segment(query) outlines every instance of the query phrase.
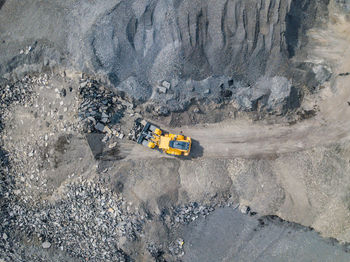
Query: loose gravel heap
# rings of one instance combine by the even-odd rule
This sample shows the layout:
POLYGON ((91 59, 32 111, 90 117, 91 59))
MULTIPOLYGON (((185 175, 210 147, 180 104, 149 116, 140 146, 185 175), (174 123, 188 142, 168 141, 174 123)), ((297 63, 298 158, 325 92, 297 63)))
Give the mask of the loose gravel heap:
MULTIPOLYGON (((0 135, 4 128, 4 120, 9 116, 11 107, 17 105, 23 105, 27 103, 31 103, 32 98, 31 95, 33 91, 32 88, 32 83, 40 81, 38 78, 31 78, 27 76, 20 81, 17 81, 13 83, 6 81, 1 81, 0 84, 0 135)), ((1 212, 3 212, 3 208, 6 204, 8 198, 10 194, 9 192, 13 186, 13 179, 9 172, 10 172, 10 165, 8 152, 5 151, 3 147, 3 139, 0 139, 0 174, 1 178, 0 183, 0 194, 1 212)))
MULTIPOLYGON (((28 241, 28 244, 34 243, 41 243, 43 248, 48 248, 52 245, 64 251, 73 257, 85 259, 88 261, 128 261, 128 256, 119 247, 119 241, 123 239, 131 241, 136 240, 141 232, 144 221, 144 216, 137 211, 132 211, 130 206, 125 202, 121 196, 110 192, 99 181, 78 179, 73 183, 69 184, 62 193, 65 197, 60 199, 56 202, 51 203, 47 201, 29 207, 22 203, 18 203, 9 207, 9 212, 10 220, 6 219, 4 223, 9 223, 10 227, 15 228, 23 234, 28 241)), ((4 248, 10 248, 8 245, 4 248)))
MULTIPOLYGON (((47 172, 52 172, 57 169, 56 157, 58 153, 65 154, 65 146, 69 144, 72 136, 79 137, 82 130, 81 122, 76 118, 80 101, 74 90, 67 88, 54 88, 54 82, 46 75, 26 77, 20 81, 11 84, 7 82, 0 85, 0 133, 1 137, 0 152, 0 173, 1 177, 0 192, 0 260, 11 261, 71 261, 130 261, 130 257, 123 249, 123 243, 136 241, 140 237, 145 219, 142 212, 133 207, 131 203, 126 203, 121 194, 117 194, 105 188, 91 169, 87 177, 73 174, 57 188, 48 189, 47 172), (23 130, 29 118, 28 129, 23 130), (24 130, 25 134, 15 132, 24 130)), ((109 98, 114 99, 111 94, 107 93, 109 98)), ((97 98, 103 105, 103 100, 97 98)))
MULTIPOLYGON (((199 204, 196 202, 192 202, 185 205, 178 206, 174 207, 171 208, 170 213, 170 226, 174 226, 177 224, 187 224, 191 222, 196 220, 197 218, 201 216, 205 217, 215 210, 215 206, 213 205, 203 205, 199 204)), ((165 217, 169 215, 165 215, 164 220, 169 220, 165 217)))
POLYGON ((80 87, 79 92, 82 100, 81 104, 79 108, 79 118, 86 123, 86 132, 103 132, 103 129, 99 128, 99 126, 113 126, 117 124, 123 116, 125 111, 128 107, 132 109, 133 105, 125 101, 119 96, 108 88, 101 84, 95 80, 87 78, 88 79, 81 79, 80 87))
POLYGON ((47 171, 57 166, 57 149, 60 136, 68 136, 72 134, 78 134, 81 129, 80 124, 75 115, 77 105, 79 101, 71 91, 62 96, 62 91, 54 86, 48 75, 43 74, 35 76, 28 76, 14 84, 5 86, 5 90, 8 94, 5 98, 6 103, 3 108, 2 120, 6 123, 6 128, 0 133, 3 143, 2 148, 11 154, 7 154, 12 165, 12 176, 16 185, 16 189, 14 193, 27 200, 32 199, 33 201, 41 194, 46 194, 50 191, 47 185, 47 171), (36 197, 32 192, 37 192, 36 197))

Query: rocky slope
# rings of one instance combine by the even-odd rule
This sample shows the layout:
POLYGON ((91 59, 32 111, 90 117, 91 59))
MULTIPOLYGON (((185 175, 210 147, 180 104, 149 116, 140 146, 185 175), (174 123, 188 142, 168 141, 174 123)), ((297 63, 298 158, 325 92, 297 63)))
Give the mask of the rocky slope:
POLYGON ((220 103, 224 100, 233 100, 238 110, 254 111, 259 110, 281 114, 298 106, 302 95, 301 86, 306 83, 312 88, 316 88, 329 78, 329 68, 321 65, 326 77, 316 79, 312 63, 305 63, 304 59, 290 60, 301 52, 307 41, 304 31, 319 24, 327 18, 327 0, 296 1, 284 0, 254 1, 231 0, 227 1, 142 1, 66 2, 44 1, 33 4, 12 0, 5 3, 0 10, 6 15, 2 16, 0 31, 4 38, 0 46, 2 51, 0 73, 5 74, 16 68, 17 73, 34 70, 48 69, 58 64, 72 65, 76 68, 105 75, 118 89, 124 91, 137 101, 147 101, 162 107, 159 114, 167 114, 172 111, 182 111, 195 101, 220 103), (160 86, 165 79, 168 83, 165 88, 160 86), (274 88, 275 84, 284 88, 274 88))

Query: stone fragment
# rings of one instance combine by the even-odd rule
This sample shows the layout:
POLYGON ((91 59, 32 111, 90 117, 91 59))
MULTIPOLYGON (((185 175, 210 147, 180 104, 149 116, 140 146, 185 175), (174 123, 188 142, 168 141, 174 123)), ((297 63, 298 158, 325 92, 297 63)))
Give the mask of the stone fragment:
POLYGON ((240 208, 240 212, 243 214, 248 214, 250 210, 250 207, 249 206, 241 205, 240 208))
POLYGON ((111 135, 112 134, 112 130, 107 126, 105 126, 103 130, 103 132, 107 133, 111 135))
POLYGON ((166 88, 166 89, 170 89, 171 85, 168 81, 165 80, 162 82, 162 86, 166 88))
POLYGON ((42 243, 42 247, 45 249, 47 249, 51 247, 51 243, 47 241, 46 241, 42 243))
POLYGON ((67 93, 65 88, 63 88, 60 92, 60 96, 62 97, 66 97, 66 95, 67 93))
POLYGON ((108 147, 110 148, 108 149, 112 149, 116 147, 117 143, 118 142, 113 142, 115 143, 111 143, 108 147))
POLYGON ((161 86, 158 87, 158 92, 161 93, 166 93, 167 91, 167 89, 165 87, 161 86))
POLYGON ((87 83, 87 81, 83 81, 85 82, 80 83, 80 87, 82 88, 86 87, 87 83))
POLYGON ((100 123, 98 123, 95 125, 95 129, 101 132, 104 132, 105 128, 105 124, 104 126, 103 124, 99 122, 100 123))

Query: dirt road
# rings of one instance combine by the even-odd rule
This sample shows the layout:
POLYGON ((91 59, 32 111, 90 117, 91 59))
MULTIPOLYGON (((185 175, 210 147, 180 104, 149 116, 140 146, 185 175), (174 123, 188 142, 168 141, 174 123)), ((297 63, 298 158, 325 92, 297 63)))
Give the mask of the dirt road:
MULTIPOLYGON (((314 101, 304 101, 304 104, 316 104, 320 110, 314 118, 303 121, 293 125, 283 124, 267 124, 245 120, 228 121, 215 124, 198 125, 194 127, 184 127, 173 131, 182 132, 197 141, 192 148, 193 157, 218 158, 247 157, 254 157, 299 151, 321 145, 326 145, 350 138, 350 107, 348 103, 350 99, 350 75, 345 74, 350 71, 350 51, 348 47, 350 43, 350 23, 344 16, 334 15, 332 21, 324 31, 313 31, 309 33, 311 53, 309 57, 310 61, 326 61, 334 65, 333 70, 333 77, 328 86, 321 90, 314 101)), ((129 158, 157 157, 162 156, 157 152, 151 152, 136 145, 129 158)))

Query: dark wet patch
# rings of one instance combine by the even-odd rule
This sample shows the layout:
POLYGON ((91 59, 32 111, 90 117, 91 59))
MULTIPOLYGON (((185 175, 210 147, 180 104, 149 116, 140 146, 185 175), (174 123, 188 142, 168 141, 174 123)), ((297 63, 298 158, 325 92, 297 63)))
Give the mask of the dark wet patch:
POLYGON ((111 149, 108 148, 107 144, 102 142, 102 140, 104 136, 104 134, 96 133, 90 133, 86 135, 86 139, 93 155, 96 160, 106 161, 119 160, 124 159, 125 157, 121 152, 119 147, 118 145, 115 147, 111 149))
POLYGON ((59 136, 54 146, 55 151, 62 154, 65 152, 66 148, 69 143, 69 137, 65 135, 61 135, 63 136, 59 136))

